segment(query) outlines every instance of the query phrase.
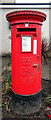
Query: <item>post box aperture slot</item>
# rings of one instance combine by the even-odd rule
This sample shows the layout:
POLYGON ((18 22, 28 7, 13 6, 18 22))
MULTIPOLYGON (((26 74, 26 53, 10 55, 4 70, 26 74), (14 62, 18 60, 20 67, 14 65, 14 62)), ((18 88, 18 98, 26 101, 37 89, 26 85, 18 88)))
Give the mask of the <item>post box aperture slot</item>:
POLYGON ((31 36, 22 36, 22 52, 31 52, 31 36))
POLYGON ((17 32, 36 32, 36 28, 17 28, 17 32))

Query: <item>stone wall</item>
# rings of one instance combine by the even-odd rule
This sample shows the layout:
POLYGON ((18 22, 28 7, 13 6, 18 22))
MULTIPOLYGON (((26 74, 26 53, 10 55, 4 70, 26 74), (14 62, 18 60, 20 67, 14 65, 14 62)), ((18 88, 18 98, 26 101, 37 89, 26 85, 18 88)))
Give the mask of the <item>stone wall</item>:
POLYGON ((0 3, 15 3, 15 0, 0 0, 0 3))

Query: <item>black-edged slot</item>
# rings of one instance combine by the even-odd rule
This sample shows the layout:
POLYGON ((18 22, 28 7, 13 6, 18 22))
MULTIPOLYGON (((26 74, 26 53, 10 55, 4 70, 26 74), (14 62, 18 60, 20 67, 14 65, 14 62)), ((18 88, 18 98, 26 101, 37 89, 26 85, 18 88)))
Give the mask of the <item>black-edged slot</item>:
POLYGON ((17 32, 28 32, 26 31, 31 32, 36 32, 36 28, 17 28, 17 32))

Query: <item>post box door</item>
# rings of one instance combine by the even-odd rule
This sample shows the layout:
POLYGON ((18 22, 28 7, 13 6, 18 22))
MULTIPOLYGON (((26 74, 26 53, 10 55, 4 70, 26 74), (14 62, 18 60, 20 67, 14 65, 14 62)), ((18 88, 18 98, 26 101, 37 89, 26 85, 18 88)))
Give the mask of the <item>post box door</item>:
POLYGON ((15 40, 16 43, 14 43, 15 45, 15 51, 14 55, 15 53, 14 62, 14 66, 15 68, 13 72, 14 72, 15 80, 15 82, 13 79, 14 84, 12 84, 13 86, 12 85, 12 90, 16 93, 22 95, 32 95, 40 91, 41 89, 41 72, 40 67, 41 69, 40 64, 41 66, 40 59, 39 42, 37 37, 32 36, 34 35, 23 34, 23 35, 18 36, 15 40))

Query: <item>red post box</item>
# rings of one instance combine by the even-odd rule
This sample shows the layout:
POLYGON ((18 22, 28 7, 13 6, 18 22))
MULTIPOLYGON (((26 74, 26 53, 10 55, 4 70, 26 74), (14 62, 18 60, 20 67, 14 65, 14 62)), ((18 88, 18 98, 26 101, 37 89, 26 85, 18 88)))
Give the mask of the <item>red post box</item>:
MULTIPOLYGON (((46 18, 46 14, 43 13, 38 11, 32 11, 28 10, 24 11, 23 10, 21 11, 15 11, 7 14, 6 17, 9 22, 11 22, 11 53, 12 69, 12 86, 13 96, 18 96, 17 99, 20 98, 25 99, 23 100, 27 99, 27 101, 32 100, 34 97, 34 101, 38 100, 37 101, 38 103, 39 97, 37 100, 37 96, 40 96, 41 86, 41 27, 42 23, 46 18)), ((32 109, 31 110, 32 112, 32 109)))

